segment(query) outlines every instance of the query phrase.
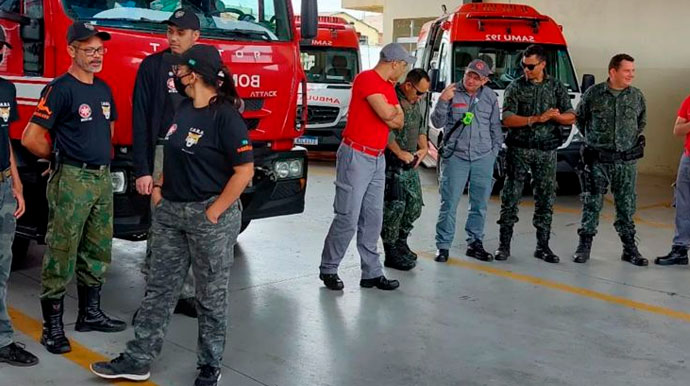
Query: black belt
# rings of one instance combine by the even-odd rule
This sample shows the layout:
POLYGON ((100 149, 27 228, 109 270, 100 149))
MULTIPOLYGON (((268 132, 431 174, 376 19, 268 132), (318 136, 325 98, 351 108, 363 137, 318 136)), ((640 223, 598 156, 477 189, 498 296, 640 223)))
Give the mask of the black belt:
POLYGON ((86 163, 73 159, 64 157, 61 161, 62 164, 64 164, 84 169, 93 170, 99 170, 101 171, 106 169, 110 166, 108 165, 98 165, 86 163))
POLYGON ((505 141, 507 145, 521 148, 534 149, 538 150, 547 151, 555 150, 562 144, 560 139, 555 139, 544 141, 524 141, 513 139, 505 141))
POLYGON ((166 142, 166 138, 162 137, 164 138, 157 138, 156 143, 156 145, 164 145, 166 142))

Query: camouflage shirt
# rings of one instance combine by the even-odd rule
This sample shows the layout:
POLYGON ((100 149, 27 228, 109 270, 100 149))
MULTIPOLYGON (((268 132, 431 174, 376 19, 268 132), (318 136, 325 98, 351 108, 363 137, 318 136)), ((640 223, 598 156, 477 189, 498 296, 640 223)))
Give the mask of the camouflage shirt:
POLYGON ((634 87, 629 87, 623 90, 616 96, 609 87, 608 82, 603 82, 591 87, 585 92, 577 108, 577 120, 579 129, 584 136, 586 144, 596 149, 615 151, 626 151, 633 147, 646 124, 646 105, 644 97, 641 91, 634 87))
MULTIPOLYGON (((515 115, 526 117, 540 115, 549 109, 556 108, 562 113, 570 112, 574 113, 567 87, 556 78, 546 75, 541 83, 535 83, 528 80, 523 76, 513 81, 505 90, 502 119, 515 115)), ((531 127, 526 126, 522 127, 510 128, 506 139, 507 144, 515 141, 536 143, 559 140, 561 139, 560 126, 556 121, 552 120, 543 123, 533 123, 531 127)))
POLYGON ((413 153, 418 150, 418 139, 420 135, 428 135, 428 128, 424 123, 423 115, 420 103, 411 104, 406 98, 401 88, 397 84, 396 89, 397 95, 404 113, 404 124, 402 130, 391 130, 389 136, 389 140, 394 139, 403 151, 404 150, 413 153))

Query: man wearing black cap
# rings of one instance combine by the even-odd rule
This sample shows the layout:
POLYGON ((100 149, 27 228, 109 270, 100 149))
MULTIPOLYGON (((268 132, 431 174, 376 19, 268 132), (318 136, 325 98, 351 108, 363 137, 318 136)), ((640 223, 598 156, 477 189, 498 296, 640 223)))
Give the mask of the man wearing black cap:
MULTIPOLYGON (((171 64, 163 60, 163 55, 169 53, 181 55, 194 45, 200 35, 200 23, 198 18, 193 12, 183 9, 177 9, 164 23, 168 25, 167 29, 168 49, 150 55, 143 60, 138 71, 133 94, 133 145, 136 182, 138 194, 154 196, 160 192, 154 192, 153 185, 159 185, 163 162, 163 146, 162 141, 171 123, 176 110, 184 96, 179 94, 174 83, 174 75, 171 64)), ((191 317, 197 316, 194 298, 194 285, 193 276, 190 270, 174 312, 184 314, 191 317)), ((150 237, 147 241, 147 251, 142 271, 147 277, 150 260, 150 237)), ((151 211, 155 210, 152 204, 151 211)))
POLYGON ((40 158, 51 158, 52 166, 47 191, 49 218, 46 237, 47 249, 43 261, 41 302, 44 321, 41 342, 49 352, 59 354, 71 351, 70 343, 65 336, 62 319, 63 301, 67 285, 77 271, 79 312, 75 327, 77 331, 117 332, 126 329, 126 323, 105 316, 100 307, 100 292, 105 273, 111 261, 113 200, 112 184, 109 170, 112 148, 111 140, 114 121, 117 115, 111 90, 107 84, 94 75, 102 69, 105 48, 103 42, 110 39, 110 34, 98 31, 91 23, 76 22, 69 27, 67 35, 67 50, 72 62, 68 72, 49 83, 41 93, 41 98, 22 138, 22 144, 40 158), (52 141, 52 145, 46 138, 47 133, 52 141))
MULTIPOLYGON (((32 366, 38 363, 38 358, 25 350, 21 345, 17 345, 13 340, 13 329, 6 307, 7 282, 11 271, 12 255, 12 245, 15 233, 16 219, 22 216, 25 208, 22 190, 22 184, 18 174, 16 164, 10 143, 9 132, 10 123, 18 120, 15 85, 0 77, 0 361, 17 366, 32 366)), ((0 26, 0 64, 3 60, 5 47, 12 48, 6 41, 4 30, 0 26)))

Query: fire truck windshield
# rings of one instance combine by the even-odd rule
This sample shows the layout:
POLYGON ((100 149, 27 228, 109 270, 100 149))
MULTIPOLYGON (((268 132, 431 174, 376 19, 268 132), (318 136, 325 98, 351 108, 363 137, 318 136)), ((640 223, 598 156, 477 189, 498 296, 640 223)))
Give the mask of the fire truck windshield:
MULTIPOLYGON (((453 59, 453 76, 455 81, 461 81, 467 64, 475 58, 483 59, 495 73, 490 77, 489 88, 500 90, 505 89, 512 81, 523 75, 523 71, 521 67, 522 52, 528 44, 491 43, 485 44, 468 44, 463 42, 455 44, 453 59)), ((579 88, 571 62, 566 48, 559 46, 544 46, 547 52, 547 60, 546 73, 557 78, 566 85, 571 92, 578 92, 579 88)))
POLYGON ((292 40, 291 23, 288 17, 287 0, 185 0, 181 2, 177 0, 63 0, 62 2, 68 16, 75 20, 87 20, 99 25, 138 30, 157 31, 165 31, 165 26, 159 23, 168 19, 173 11, 181 7, 193 10, 200 19, 201 35, 207 38, 213 38, 233 40, 284 41, 292 40))
POLYGON ((302 64, 307 76, 309 83, 351 83, 358 72, 359 68, 359 62, 356 50, 351 49, 319 48, 307 47, 301 46, 301 58, 302 64))

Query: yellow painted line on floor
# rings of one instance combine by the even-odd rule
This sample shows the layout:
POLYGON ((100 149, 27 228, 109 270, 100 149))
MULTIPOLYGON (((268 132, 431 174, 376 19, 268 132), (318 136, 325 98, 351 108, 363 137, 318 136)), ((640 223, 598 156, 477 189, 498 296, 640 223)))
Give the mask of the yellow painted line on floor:
MULTIPOLYGON (((105 361, 111 359, 89 349, 72 338, 70 340, 72 351, 61 356, 78 365, 90 372, 89 365, 94 362, 105 361)), ((42 331, 42 322, 34 319, 12 307, 8 307, 8 311, 15 329, 29 336, 36 341, 40 342, 42 331)), ((142 382, 114 382, 110 383, 114 385, 149 386, 157 386, 157 384, 150 381, 142 382)), ((101 379, 94 375, 93 375, 94 379, 101 379)), ((46 350, 47 355, 55 355, 48 353, 46 350)))
MULTIPOLYGON (((687 322, 690 322, 690 313, 675 310, 668 308, 640 302, 579 287, 574 286, 559 282, 528 275, 517 273, 487 265, 469 262, 455 258, 450 258, 446 264, 489 274, 550 289, 598 300, 636 310, 652 313, 687 322)), ((436 256, 427 252, 419 253, 426 258, 432 259, 436 256)))

